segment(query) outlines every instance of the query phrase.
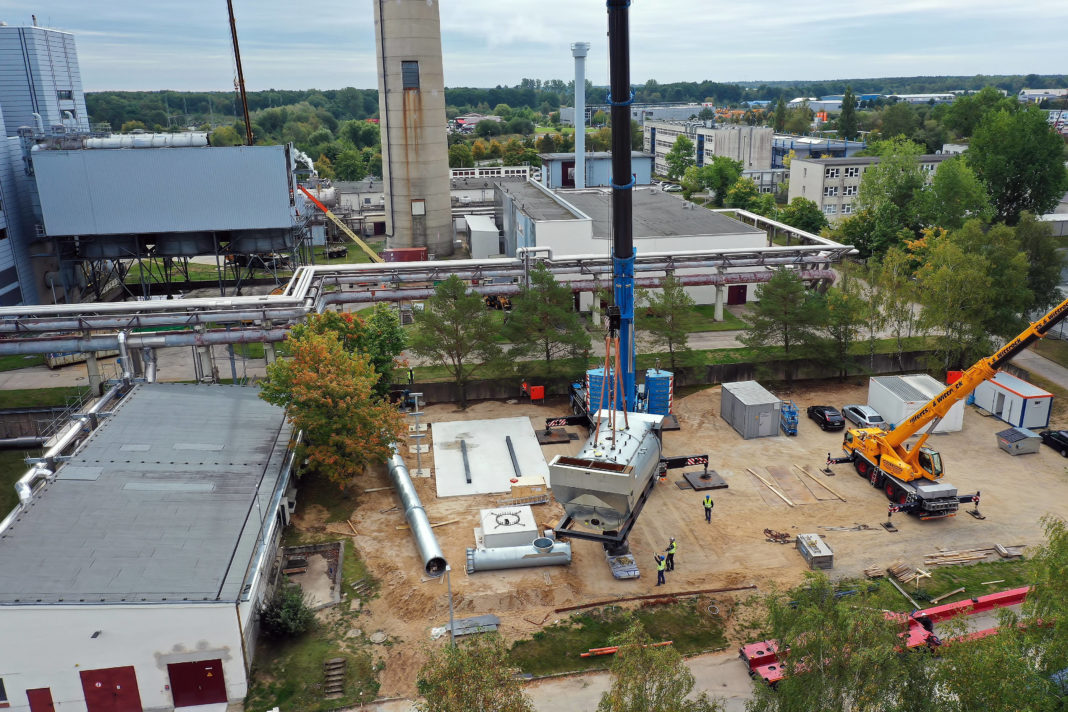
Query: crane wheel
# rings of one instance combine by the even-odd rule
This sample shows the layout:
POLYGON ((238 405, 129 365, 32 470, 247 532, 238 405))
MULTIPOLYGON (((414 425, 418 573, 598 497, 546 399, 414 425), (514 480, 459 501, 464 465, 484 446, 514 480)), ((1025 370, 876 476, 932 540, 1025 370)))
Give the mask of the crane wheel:
POLYGON ((885 486, 885 493, 887 497, 890 501, 896 501, 896 487, 892 483, 888 482, 885 486))
POLYGON ((865 460, 859 458, 854 461, 854 465, 856 470, 859 475, 863 477, 867 477, 870 466, 865 460))

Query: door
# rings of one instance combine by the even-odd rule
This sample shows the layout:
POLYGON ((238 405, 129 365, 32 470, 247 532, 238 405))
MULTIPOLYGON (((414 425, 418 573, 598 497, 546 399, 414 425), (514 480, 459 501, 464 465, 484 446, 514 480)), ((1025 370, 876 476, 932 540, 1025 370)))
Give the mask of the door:
POLYGON ((50 688, 39 688, 37 689, 26 690, 26 694, 28 699, 31 712, 56 712, 51 695, 50 688))
POLYGON ((82 671, 80 674, 87 708, 87 712, 143 712, 135 672, 132 666, 112 668, 82 671))
POLYGON ((743 305, 746 303, 747 289, 747 285, 733 285, 728 286, 727 301, 727 305, 743 305))
POLYGON ((168 664, 168 673, 175 707, 182 707, 227 702, 226 688, 220 659, 172 664, 168 664))
POLYGON ((757 434, 759 436, 766 436, 772 434, 771 414, 768 412, 761 412, 759 415, 757 434))
POLYGON ((993 413, 1000 418, 1004 419, 1003 415, 1006 397, 1004 392, 997 392, 995 397, 993 413))
POLYGON ((563 161, 561 165, 561 188, 574 188, 576 183, 575 168, 575 161, 563 161))

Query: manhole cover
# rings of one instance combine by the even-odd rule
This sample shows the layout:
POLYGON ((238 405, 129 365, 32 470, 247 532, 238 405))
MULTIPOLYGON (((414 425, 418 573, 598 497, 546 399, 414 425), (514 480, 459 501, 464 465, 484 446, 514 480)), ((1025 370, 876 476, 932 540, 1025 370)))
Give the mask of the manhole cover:
POLYGON ((377 631, 368 637, 372 643, 379 644, 384 643, 387 639, 387 634, 382 631, 377 631))
POLYGON ((363 633, 361 629, 356 628, 349 631, 346 635, 351 638, 356 638, 361 637, 363 633))

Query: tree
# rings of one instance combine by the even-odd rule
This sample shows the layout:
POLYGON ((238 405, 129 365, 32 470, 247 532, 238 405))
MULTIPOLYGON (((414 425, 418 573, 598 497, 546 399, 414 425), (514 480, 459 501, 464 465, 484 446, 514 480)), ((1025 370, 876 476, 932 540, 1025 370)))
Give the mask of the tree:
POLYGON ((800 105, 789 110, 785 122, 785 130, 790 133, 801 134, 807 133, 811 127, 814 113, 805 100, 800 105))
POLYGON ((719 207, 723 207, 728 191, 741 177, 744 166, 742 162, 723 156, 714 156, 711 161, 698 169, 701 184, 707 189, 714 192, 714 204, 719 207))
POLYGON ((315 622, 315 613, 308 605, 300 585, 284 583, 277 588, 274 595, 263 607, 260 613, 260 620, 264 633, 271 638, 280 639, 297 637, 309 630, 315 622))
POLYGON ((975 218, 987 223, 993 215, 993 209, 985 188, 962 158, 955 156, 944 161, 939 165, 928 188, 921 192, 919 214, 920 222, 925 225, 942 227, 948 230, 956 230, 963 226, 966 219, 975 218))
POLYGON ((120 129, 120 133, 129 133, 136 130, 140 130, 142 131, 146 129, 145 125, 142 121, 132 120, 123 123, 120 129))
POLYGON ((318 175, 323 178, 331 179, 335 177, 332 160, 324 154, 320 154, 319 158, 314 163, 314 167, 318 175))
POLYGON ((543 153, 553 153, 557 151, 556 140, 552 134, 544 134, 538 139, 537 146, 539 151, 543 153))
POLYGON ((695 320, 694 308, 695 302, 683 285, 674 275, 668 274, 662 283, 660 292, 643 290, 639 293, 636 326, 639 331, 645 332, 655 348, 667 348, 671 369, 677 368, 677 352, 688 352, 688 334, 692 330, 695 320))
POLYGON ((1024 210, 1039 215, 1050 212, 1068 188, 1068 172, 1064 165, 1064 141, 1048 124, 1043 112, 1032 106, 1014 112, 999 110, 988 114, 976 129, 965 157, 969 165, 986 186, 999 220, 1015 226, 1024 210))
POLYGON ((1058 243, 1053 234, 1051 223, 1036 220, 1032 214, 1024 212, 1015 229, 1016 238, 1021 250, 1026 254, 1029 266, 1027 278, 1027 285, 1033 296, 1031 308, 1035 310, 1047 310, 1062 300, 1063 296, 1058 288, 1061 272, 1065 264, 1065 256, 1058 248, 1058 243))
POLYGON ((373 393, 378 379, 367 354, 346 351, 338 334, 334 332, 317 333, 311 328, 289 338, 291 358, 279 360, 267 367, 268 380, 261 385, 260 397, 267 402, 287 408, 287 417, 296 429, 304 431, 307 441, 303 452, 310 464, 343 489, 372 462, 382 462, 391 455, 391 445, 398 438, 402 425, 399 412, 373 393))
POLYGON ((753 180, 749 178, 740 178, 728 189, 725 203, 727 207, 735 208, 745 210, 751 210, 752 206, 760 197, 759 190, 753 180))
POLYGON ((702 186, 699 170, 694 164, 687 167, 679 181, 682 191, 682 195, 685 200, 690 200, 694 194, 701 190, 702 186))
POLYGON ((489 364, 494 364, 501 359, 502 351, 496 340, 498 328, 479 295, 468 291, 465 283, 454 274, 436 286, 434 295, 425 302, 425 309, 414 311, 415 329, 411 337, 410 348, 412 353, 430 360, 446 369, 453 378, 457 387, 461 409, 467 409, 466 386, 472 375, 489 364))
POLYGON ((694 699, 690 699, 696 680, 675 648, 671 646, 650 647, 653 642, 640 622, 636 620, 613 642, 619 646, 611 664, 612 686, 601 697, 597 712, 722 712, 723 706, 709 699, 706 693, 702 693, 694 699))
POLYGON ((858 123, 856 113, 856 101, 855 96, 850 86, 847 86, 845 94, 843 98, 841 113, 838 122, 838 135, 843 138, 849 140, 855 140, 858 135, 858 123))
POLYGON ((350 149, 341 153, 334 164, 335 175, 338 180, 349 181, 355 181, 362 180, 367 174, 367 168, 364 155, 360 150, 350 149))
POLYGON ((861 285, 847 272, 843 272, 838 285, 830 288, 825 295, 826 313, 825 329, 828 336, 831 355, 838 368, 840 378, 844 378, 848 375, 853 358, 851 353, 853 345, 857 340, 861 326, 865 324, 865 310, 866 306, 861 285))
POLYGON ((774 131, 780 133, 785 130, 787 113, 787 106, 784 98, 781 94, 776 103, 773 120, 774 131))
POLYGON ((448 155, 450 168, 466 168, 475 166, 471 148, 466 143, 457 143, 449 147, 448 155))
POLYGON ((1010 111, 1014 111, 1019 108, 1019 102, 1013 97, 1006 97, 994 87, 988 85, 975 94, 960 96, 948 107, 944 119, 945 126, 956 133, 957 137, 966 138, 971 137, 977 125, 990 113, 1003 109, 1010 111))
POLYGON ((879 133, 885 139, 891 139, 897 137, 910 137, 916 125, 916 114, 909 103, 897 102, 886 108, 882 113, 879 133))
POLYGON ((503 130, 501 122, 490 119, 485 119, 478 122, 475 129, 477 136, 482 137, 498 136, 502 134, 503 130))
POLYGON ((920 314, 916 307, 919 299, 909 256, 904 250, 898 247, 893 247, 886 251, 872 275, 878 296, 878 307, 882 315, 882 324, 888 327, 896 342, 896 352, 899 368, 904 369, 903 357, 908 339, 920 332, 920 314))
POLYGON ((602 110, 598 110, 592 115, 590 123, 591 126, 606 126, 608 122, 608 117, 606 113, 602 110))
POLYGON ((590 339, 573 307, 573 296, 569 287, 558 283, 543 263, 539 263, 530 273, 530 281, 513 300, 505 332, 512 346, 509 354, 516 358, 525 355, 541 355, 549 369, 553 359, 565 356, 574 357, 589 351, 590 339))
POLYGON ((698 119, 704 121, 713 120, 715 117, 715 112, 711 107, 705 106, 701 110, 698 114, 698 119))
POLYGON ((631 147, 633 151, 643 151, 644 147, 644 139, 642 127, 637 120, 631 119, 631 147))
POLYGON ((514 670, 508 666, 508 650, 501 638, 495 633, 468 637, 461 644, 444 646, 430 652, 429 658, 418 673, 417 690, 424 699, 416 703, 415 708, 419 712, 534 712, 533 704, 523 690, 514 670))
POLYGON ((813 234, 818 234, 824 228, 828 226, 828 221, 818 205, 814 201, 801 197, 795 197, 790 203, 779 212, 779 220, 788 225, 813 234))
POLYGON ((471 148, 472 157, 474 161, 481 161, 487 158, 489 148, 485 141, 481 139, 477 139, 473 144, 471 148))
POLYGON ((1025 316, 1033 304, 1033 295, 1027 285, 1028 268, 1027 255, 1021 251, 1014 229, 1001 224, 985 229, 978 220, 969 220, 961 229, 951 232, 949 238, 967 255, 985 257, 991 298, 982 327, 987 331, 1004 339, 1010 339, 1022 330, 1026 324, 1025 316))
POLYGON ((668 167, 668 180, 675 181, 680 180, 687 168, 696 164, 694 144, 689 138, 680 134, 676 139, 672 147, 664 157, 668 167))
POLYGON ((794 270, 779 268, 769 281, 759 286, 756 293, 758 302, 750 308, 750 322, 740 340, 748 347, 782 346, 786 361, 786 380, 791 383, 793 369, 789 361, 800 350, 809 350, 819 344, 819 330, 825 321, 825 308, 821 297, 807 289, 799 275, 794 270))

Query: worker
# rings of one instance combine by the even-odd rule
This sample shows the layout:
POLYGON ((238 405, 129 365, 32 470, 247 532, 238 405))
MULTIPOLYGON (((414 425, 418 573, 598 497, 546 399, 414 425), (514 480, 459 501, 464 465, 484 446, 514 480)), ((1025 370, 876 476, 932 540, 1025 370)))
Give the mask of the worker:
POLYGON ((706 495, 703 501, 703 505, 706 522, 711 523, 711 516, 714 505, 713 499, 710 495, 706 495))
POLYGON ((529 387, 527 381, 524 379, 521 384, 521 395, 529 396, 529 387))
POLYGON ((657 554, 654 557, 657 567, 657 582, 656 587, 666 583, 665 579, 666 561, 665 557, 657 554))
POLYGON ((677 550, 677 544, 675 538, 670 538, 669 544, 665 551, 666 551, 666 560, 667 568, 670 572, 674 570, 674 557, 677 550))

